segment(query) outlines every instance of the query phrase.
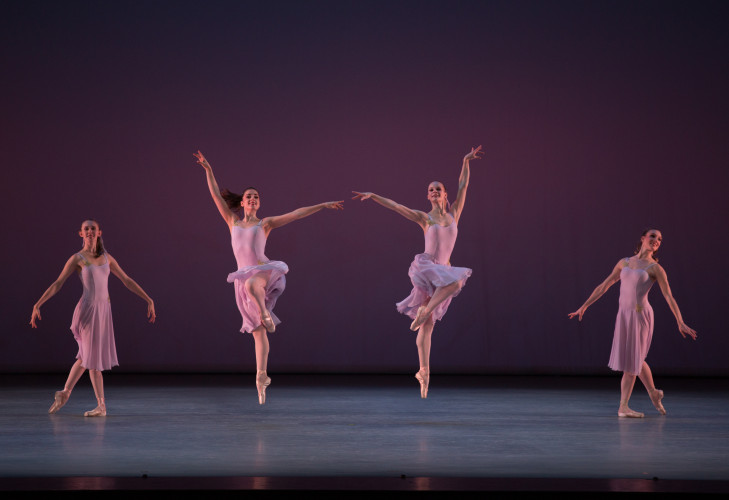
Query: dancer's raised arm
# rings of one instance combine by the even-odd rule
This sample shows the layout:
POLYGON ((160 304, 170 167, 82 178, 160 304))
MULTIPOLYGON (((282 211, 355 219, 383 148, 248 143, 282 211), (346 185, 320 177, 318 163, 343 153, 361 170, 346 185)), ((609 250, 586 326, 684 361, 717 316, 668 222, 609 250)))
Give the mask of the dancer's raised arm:
POLYGON ((339 201, 334 201, 326 202, 311 206, 306 207, 302 207, 291 212, 282 215, 267 217, 262 220, 261 224, 267 235, 272 229, 281 227, 294 221, 304 218, 324 209, 343 210, 343 200, 339 201))
POLYGON ((193 154, 199 164, 205 169, 208 187, 213 200, 221 215, 230 228, 236 220, 237 218, 236 214, 229 208, 226 202, 223 198, 215 178, 212 171, 212 167, 200 151, 198 149, 198 152, 193 154))
POLYGON ((581 321, 586 309, 595 302, 615 283, 620 280, 620 275, 622 268, 626 265, 624 260, 620 260, 616 265, 611 273, 592 293, 582 306, 577 311, 567 314, 570 319, 578 316, 579 321, 581 321))
POLYGON ((694 330, 684 323, 678 306, 672 294, 665 271, 660 265, 656 265, 651 270, 655 273, 653 277, 655 278, 659 285, 664 297, 677 321, 678 329, 684 339, 687 335, 695 340, 697 337, 696 331, 694 330))
POLYGON ((424 231, 427 227, 428 217, 426 213, 418 210, 413 210, 390 199, 381 196, 371 192, 361 192, 351 191, 356 195, 351 199, 363 201, 370 199, 387 208, 420 225, 424 231))
POLYGON ((458 192, 455 200, 451 207, 451 212, 457 222, 458 222, 465 202, 470 176, 470 160, 476 159, 480 159, 483 153, 481 144, 476 148, 472 148, 470 153, 469 153, 463 158, 462 169, 459 180, 458 192))
POLYGON ((67 279, 71 274, 79 268, 79 262, 81 259, 77 254, 75 254, 69 258, 57 280, 52 283, 33 307, 30 323, 32 328, 37 328, 36 319, 41 321, 40 307, 60 290, 67 279))

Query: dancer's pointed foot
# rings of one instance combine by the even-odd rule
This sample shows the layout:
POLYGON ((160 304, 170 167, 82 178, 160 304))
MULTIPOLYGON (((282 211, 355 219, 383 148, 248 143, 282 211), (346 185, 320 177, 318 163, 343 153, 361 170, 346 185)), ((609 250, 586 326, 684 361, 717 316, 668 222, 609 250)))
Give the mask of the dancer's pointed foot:
POLYGON ((101 417, 106 416, 106 411, 105 402, 103 398, 97 399, 98 403, 96 408, 92 410, 84 412, 84 417, 101 417))
POLYGON ((65 390, 55 392, 53 405, 48 410, 48 414, 53 414, 57 412, 60 408, 64 406, 68 400, 70 396, 70 391, 65 390))
POLYGON ((412 323, 411 322, 410 329, 413 331, 417 331, 423 323, 427 320, 428 316, 426 313, 426 306, 420 306, 417 311, 416 316, 412 323))
POLYGON ((425 368, 421 368, 415 375, 415 378, 419 381, 421 390, 421 398, 427 398, 429 382, 429 369, 425 368))
POLYGON ((662 405, 662 401, 664 394, 662 390, 656 389, 650 393, 650 398, 653 404, 659 413, 666 416, 666 411, 662 405))
POLYGON ((261 405, 265 404, 266 398, 266 388, 271 384, 271 378, 267 376, 266 371, 257 371, 256 380, 256 386, 258 391, 259 403, 261 405))
POLYGON ((264 311, 261 315, 261 323, 269 333, 273 333, 276 327, 274 322, 268 310, 264 310, 264 311))
POLYGON ((619 417, 630 418, 643 418, 644 414, 640 412, 637 412, 631 409, 627 405, 619 407, 618 415, 619 417))

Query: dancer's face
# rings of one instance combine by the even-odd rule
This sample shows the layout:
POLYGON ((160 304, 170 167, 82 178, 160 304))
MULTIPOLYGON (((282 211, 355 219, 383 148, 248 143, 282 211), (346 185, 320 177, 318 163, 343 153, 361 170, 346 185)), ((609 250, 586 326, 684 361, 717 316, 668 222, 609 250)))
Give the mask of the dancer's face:
POLYGON ((242 196, 241 205, 245 211, 256 211, 260 206, 259 193, 254 189, 249 189, 244 192, 242 196))
POLYGON ((439 182, 435 181, 429 184, 428 191, 428 200, 432 202, 436 202, 438 203, 447 199, 447 193, 443 184, 439 182))
POLYGON ((648 249, 653 252, 657 251, 661 245, 662 241, 662 236, 661 232, 657 230, 651 229, 645 235, 641 237, 642 245, 642 249, 648 249))
POLYGON ((82 223, 81 228, 79 234, 84 240, 84 244, 95 245, 97 237, 101 236, 101 231, 97 222, 91 220, 87 220, 82 223))

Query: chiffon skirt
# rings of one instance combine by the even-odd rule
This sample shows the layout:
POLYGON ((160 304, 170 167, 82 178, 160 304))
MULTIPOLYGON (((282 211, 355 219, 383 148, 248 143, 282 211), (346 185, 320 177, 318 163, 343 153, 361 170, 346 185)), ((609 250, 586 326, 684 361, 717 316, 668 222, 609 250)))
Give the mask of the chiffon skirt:
POLYGON ((234 284, 236 303, 242 317, 242 327, 240 331, 250 333, 262 323, 259 309, 256 303, 245 287, 245 282, 251 277, 259 273, 269 273, 268 281, 265 290, 265 307, 270 313, 275 326, 281 323, 280 319, 273 313, 273 309, 279 296, 283 293, 286 284, 285 275, 289 270, 287 265, 280 261, 271 261, 257 265, 244 267, 228 275, 227 281, 234 284))
POLYGON ((81 299, 75 308, 70 328, 79 348, 76 358, 80 360, 84 368, 95 370, 107 370, 118 365, 110 302, 106 300, 92 301, 81 299))
POLYGON ((640 372, 649 350, 653 332, 653 311, 650 305, 644 305, 639 312, 634 308, 620 308, 616 320, 615 329, 611 353, 608 365, 612 370, 625 372, 636 375, 640 372))
MULTIPOLYGON (((453 267, 435 262, 432 256, 428 254, 417 254, 414 259, 408 271, 413 287, 408 297, 396 304, 397 311, 414 319, 420 306, 427 304, 437 288, 458 282, 462 288, 472 273, 472 269, 460 267, 453 267)), ((437 306, 432 315, 434 321, 440 320, 445 314, 453 297, 460 293, 460 289, 437 306)))

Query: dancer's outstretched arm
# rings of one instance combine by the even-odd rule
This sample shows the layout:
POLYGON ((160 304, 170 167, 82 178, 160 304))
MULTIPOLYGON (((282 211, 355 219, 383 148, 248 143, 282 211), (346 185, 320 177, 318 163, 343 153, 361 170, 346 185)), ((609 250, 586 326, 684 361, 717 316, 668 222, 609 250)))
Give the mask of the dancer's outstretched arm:
POLYGON ((615 283, 620 280, 620 275, 622 268, 626 265, 624 260, 620 260, 616 265, 610 275, 597 287, 595 289, 585 303, 576 311, 568 314, 568 317, 571 319, 577 315, 581 321, 586 309, 595 302, 615 283))
POLYGON ((417 223, 423 230, 427 230, 427 225, 428 217, 426 213, 418 210, 413 210, 390 199, 381 196, 371 192, 361 192, 351 191, 356 195, 351 199, 363 201, 370 199, 387 208, 392 210, 406 218, 417 223))
POLYGON ((480 159, 483 153, 481 145, 476 148, 472 148, 470 153, 469 153, 463 158, 462 169, 459 180, 459 186, 457 195, 455 200, 451 207, 451 212, 457 224, 460 217, 463 207, 465 203, 466 195, 470 177, 470 168, 469 161, 475 159, 480 159))
POLYGON ((695 340, 697 337, 696 331, 694 330, 684 323, 678 306, 672 294, 665 271, 660 265, 655 265, 650 268, 651 273, 658 283, 665 299, 669 306, 677 321, 679 331, 684 339, 687 335, 695 340))
POLYGON ((237 218, 236 214, 230 209, 225 201, 222 197, 217 183, 212 171, 212 167, 200 151, 193 154, 199 164, 205 169, 208 187, 213 200, 221 215, 228 225, 230 229, 237 218))
POLYGON ((107 257, 109 261, 111 272, 121 280, 122 282, 128 289, 142 298, 146 301, 148 310, 147 315, 150 323, 155 323, 156 315, 153 301, 139 285, 123 271, 116 260, 112 256, 107 253, 107 257))
POLYGON ((69 258, 57 280, 47 289, 33 307, 30 323, 32 328, 37 328, 36 320, 41 320, 40 307, 60 290, 67 279, 73 272, 79 268, 79 263, 82 259, 76 254, 75 254, 69 258))
POLYGON ((311 206, 303 207, 282 215, 263 218, 261 224, 267 235, 273 228, 278 228, 295 221, 311 215, 323 209, 343 210, 343 200, 339 201, 334 201, 326 202, 311 206))

